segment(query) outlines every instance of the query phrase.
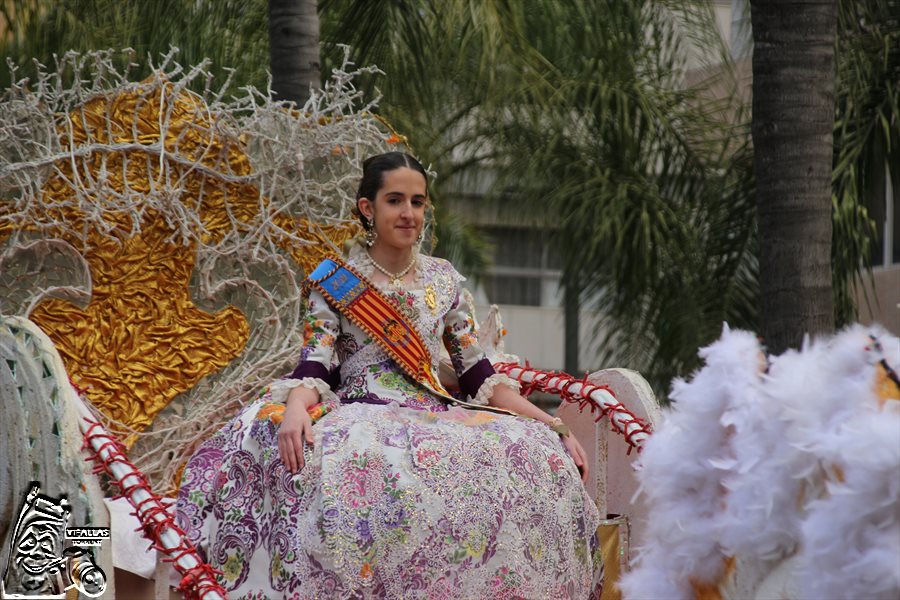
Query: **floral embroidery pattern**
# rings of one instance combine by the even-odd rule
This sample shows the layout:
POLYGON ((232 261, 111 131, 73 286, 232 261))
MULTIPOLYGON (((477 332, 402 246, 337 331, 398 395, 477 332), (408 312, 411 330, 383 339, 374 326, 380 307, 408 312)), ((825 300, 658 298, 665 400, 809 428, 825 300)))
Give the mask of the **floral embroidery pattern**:
POLYGON ((410 322, 415 323, 419 321, 420 311, 416 296, 413 292, 404 290, 400 291, 391 290, 388 294, 389 297, 394 299, 400 313, 410 322))
MULTIPOLYGON (((438 413, 402 407, 351 404, 326 415, 314 428, 316 449, 300 474, 291 477, 275 454, 260 459, 260 444, 273 443, 265 437, 233 436, 219 450, 222 463, 209 460, 211 448, 197 454, 188 465, 178 507, 196 507, 188 483, 208 480, 211 468, 220 473, 215 542, 208 555, 212 565, 222 570, 221 579, 233 598, 281 597, 289 592, 299 598, 330 597, 432 597, 447 592, 453 597, 586 597, 599 583, 593 578, 600 569, 593 551, 597 514, 557 436, 538 422, 498 415, 475 416, 459 407, 438 413), (256 555, 265 556, 269 568, 263 577, 256 577, 249 565, 256 555)), ((246 408, 235 420, 243 426, 256 421, 265 399, 246 408)), ((188 534, 205 548, 214 539, 191 527, 188 534)), ((185 519, 188 513, 179 509, 179 520, 185 519)))
MULTIPOLYGON (((602 573, 596 529, 600 517, 579 480, 579 474, 557 435, 537 421, 449 407, 404 375, 366 335, 333 312, 319 295, 310 295, 301 359, 318 361, 330 369, 340 364, 341 383, 335 393, 343 403, 313 425, 314 445, 305 447, 306 465, 296 476, 286 471, 277 449, 277 429, 284 410, 267 394, 251 404, 200 447, 186 467, 177 503, 177 520, 216 569, 231 598, 256 600, 260 598, 581 598, 599 595, 602 573)), ((458 376, 485 356, 476 343, 474 319, 459 291, 461 276, 445 261, 420 255, 417 265, 417 286, 393 297, 408 313, 436 361, 442 341, 447 347, 458 376), (428 286, 435 291, 434 312, 424 296, 428 286)))
POLYGON ((333 318, 333 313, 321 297, 309 297, 307 305, 307 313, 303 321, 304 330, 303 335, 304 342, 300 354, 301 360, 315 360, 317 355, 325 353, 330 357, 324 363, 329 369, 334 366, 337 357, 333 351, 336 339, 340 332, 340 323, 333 318))

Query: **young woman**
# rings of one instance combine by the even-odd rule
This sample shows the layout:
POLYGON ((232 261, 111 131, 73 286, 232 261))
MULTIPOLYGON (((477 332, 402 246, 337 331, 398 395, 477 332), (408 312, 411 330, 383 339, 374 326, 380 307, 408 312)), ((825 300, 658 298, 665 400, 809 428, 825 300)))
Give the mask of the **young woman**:
POLYGON ((517 383, 494 370, 477 343, 471 311, 459 291, 463 279, 448 262, 418 253, 428 198, 426 172, 412 156, 394 151, 366 160, 356 202, 366 231, 365 240, 352 249, 345 261, 326 262, 310 275, 310 294, 300 361, 290 378, 273 383, 268 396, 249 406, 198 450, 187 466, 178 499, 178 517, 190 537, 203 549, 233 598, 506 598, 583 598, 598 592, 602 568, 594 535, 599 517, 582 484, 587 464, 583 449, 563 425, 518 394, 517 383), (448 349, 466 406, 457 406, 435 376, 441 343, 448 349), (311 414, 319 414, 330 410, 314 424, 311 414))

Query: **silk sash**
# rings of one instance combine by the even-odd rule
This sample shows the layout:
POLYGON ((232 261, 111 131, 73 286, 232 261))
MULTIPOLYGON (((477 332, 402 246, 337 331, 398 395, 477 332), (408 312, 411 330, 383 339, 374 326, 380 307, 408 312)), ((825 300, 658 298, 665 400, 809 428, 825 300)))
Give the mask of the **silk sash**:
POLYGON ((453 404, 497 413, 516 415, 511 411, 495 407, 472 404, 453 397, 441 384, 432 366, 432 359, 427 347, 416 330, 405 318, 394 303, 351 267, 339 259, 331 257, 322 261, 306 279, 306 284, 323 295, 330 305, 371 337, 401 368, 411 378, 430 392, 453 404))

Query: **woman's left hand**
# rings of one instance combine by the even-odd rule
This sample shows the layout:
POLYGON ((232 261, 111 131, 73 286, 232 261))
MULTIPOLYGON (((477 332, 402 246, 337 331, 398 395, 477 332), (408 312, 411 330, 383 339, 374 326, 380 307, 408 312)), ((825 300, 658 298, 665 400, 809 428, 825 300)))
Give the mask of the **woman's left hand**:
POLYGON ((586 453, 573 434, 562 437, 562 441, 569 453, 572 457, 581 474, 582 481, 586 484, 589 473, 587 457, 586 453))

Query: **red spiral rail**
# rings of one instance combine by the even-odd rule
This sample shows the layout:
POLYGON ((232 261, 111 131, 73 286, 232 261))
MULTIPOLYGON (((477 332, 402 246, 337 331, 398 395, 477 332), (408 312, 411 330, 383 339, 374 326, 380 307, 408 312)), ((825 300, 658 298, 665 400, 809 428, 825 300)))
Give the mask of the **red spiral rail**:
POLYGON ((608 417, 613 430, 622 435, 629 446, 628 453, 633 448, 640 452, 645 441, 652 433, 650 425, 635 415, 619 402, 608 386, 591 383, 586 378, 577 379, 565 373, 541 370, 533 368, 526 362, 524 366, 514 363, 501 363, 494 364, 495 370, 517 380, 522 386, 521 393, 526 396, 534 391, 556 394, 565 402, 578 405, 580 411, 588 409, 592 415, 596 413, 595 422, 608 417))
POLYGON ((87 450, 95 464, 94 474, 106 472, 110 477, 111 483, 120 491, 116 497, 124 497, 135 509, 135 515, 143 525, 139 529, 150 542, 152 548, 164 554, 163 561, 171 563, 182 576, 178 588, 190 600, 225 600, 228 594, 215 580, 216 570, 202 560, 193 544, 188 540, 184 532, 177 524, 160 497, 153 493, 146 478, 128 459, 123 445, 99 423, 85 414, 87 410, 82 404, 83 421, 80 425, 84 440, 82 449, 87 450))

